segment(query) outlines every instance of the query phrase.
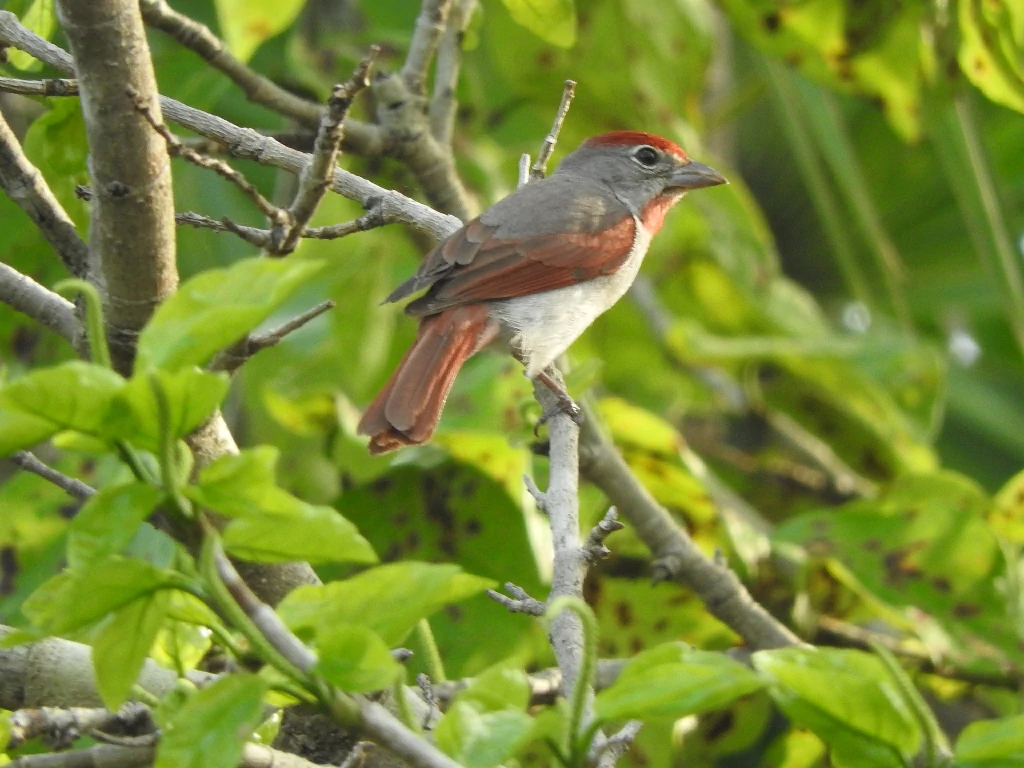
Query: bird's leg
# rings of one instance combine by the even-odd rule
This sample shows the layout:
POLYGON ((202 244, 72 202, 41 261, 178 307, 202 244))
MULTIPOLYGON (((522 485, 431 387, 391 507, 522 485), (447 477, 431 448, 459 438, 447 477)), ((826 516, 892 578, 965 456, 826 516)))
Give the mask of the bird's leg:
MULTIPOLYGON (((584 416, 582 410, 572 399, 564 387, 560 384, 545 370, 538 373, 535 378, 542 383, 555 394, 558 407, 579 426, 583 424, 584 416)), ((546 412, 536 426, 535 431, 549 419, 546 412)))

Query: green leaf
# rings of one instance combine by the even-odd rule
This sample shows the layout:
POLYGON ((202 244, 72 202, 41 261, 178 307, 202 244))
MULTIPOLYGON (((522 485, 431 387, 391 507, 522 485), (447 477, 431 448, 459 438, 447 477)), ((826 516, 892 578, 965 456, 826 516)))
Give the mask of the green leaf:
POLYGON ((241 517, 257 513, 295 513, 300 512, 304 503, 276 485, 274 478, 279 452, 275 447, 261 446, 220 457, 201 471, 197 485, 187 488, 185 492, 190 499, 219 513, 231 517, 241 517))
POLYGON ((223 543, 229 553, 246 560, 275 563, 302 560, 314 563, 336 562, 377 563, 377 557, 372 547, 352 524, 331 507, 315 506, 302 503, 302 508, 291 514, 274 514, 252 515, 232 520, 223 532, 223 543))
POLYGON ((434 732, 439 747, 466 768, 488 768, 500 764, 513 754, 530 738, 534 720, 523 711, 509 708, 496 711, 484 711, 478 703, 458 700, 448 710, 434 732))
POLYGON ((166 394, 170 410, 169 426, 174 439, 186 436, 210 417, 226 396, 230 381, 228 374, 204 372, 192 366, 171 372, 161 370, 139 375, 130 380, 113 403, 108 426, 108 434, 130 440, 144 448, 156 450, 160 444, 159 418, 153 380, 154 376, 166 394))
POLYGON ((302 586, 290 593, 277 608, 284 622, 295 631, 320 635, 330 632, 333 626, 343 624, 365 626, 378 633, 390 648, 402 641, 420 619, 428 616, 448 604, 462 600, 494 585, 493 581, 465 574, 455 565, 402 562, 373 568, 346 580, 323 585, 302 586))
POLYGON ((1024 714, 1000 719, 980 721, 969 724, 960 735, 955 746, 954 754, 958 761, 963 762, 967 761, 1014 760, 1024 764, 1024 714))
POLYGON ((62 635, 92 624, 141 597, 157 590, 173 586, 172 574, 135 559, 113 559, 81 571, 67 570, 50 579, 38 588, 25 602, 22 609, 24 613, 37 628, 52 635, 62 635))
MULTIPOLYGON (((50 423, 53 433, 60 429, 70 429, 94 435, 102 434, 113 401, 125 384, 125 380, 109 369, 80 361, 71 361, 54 367, 37 370, 12 382, 0 391, 0 413, 14 411, 50 423)), ((26 425, 16 422, 20 434, 27 434, 26 425)))
POLYGON ((115 712, 128 698, 167 614, 171 593, 164 591, 155 591, 134 601, 116 611, 108 621, 104 623, 92 643, 93 650, 92 655, 98 690, 105 706, 115 712))
MULTIPOLYGON (((1014 39, 1014 11, 1012 2, 984 2, 980 0, 961 0, 957 4, 959 28, 962 37, 957 58, 962 71, 989 99, 1024 114, 1024 39, 1014 39)), ((1018 8, 1015 12, 1024 20, 1024 14, 1018 8)))
POLYGON ((773 533, 773 542, 801 543, 814 558, 831 557, 844 565, 845 577, 889 605, 913 607, 928 612, 955 634, 973 633, 1015 655, 1019 653, 1017 632, 1006 618, 1005 598, 996 587, 1006 566, 997 541, 985 518, 992 503, 975 483, 952 472, 903 476, 875 501, 855 501, 838 508, 801 515, 782 523, 773 533))
POLYGON ((363 626, 337 625, 318 638, 317 650, 320 658, 316 670, 330 682, 345 691, 360 693, 391 688, 397 678, 403 674, 402 666, 392 657, 389 648, 377 634, 363 626))
POLYGON ((595 715, 602 720, 658 717, 675 718, 719 708, 762 687, 764 683, 746 667, 720 653, 690 650, 681 643, 668 643, 643 652, 630 661, 614 684, 599 694, 595 701, 595 715))
POLYGON ((192 365, 203 365, 218 351, 237 341, 261 323, 300 286, 320 270, 322 263, 252 258, 242 260, 227 268, 208 270, 185 282, 174 295, 160 305, 139 338, 136 372, 146 372, 156 367, 171 370, 192 365))
POLYGON ((879 659, 871 654, 855 650, 788 648, 754 653, 752 660, 755 666, 771 683, 772 696, 787 715, 797 723, 806 726, 848 759, 859 756, 849 764, 868 768, 902 764, 900 755, 908 761, 917 752, 922 740, 922 734, 900 691, 879 659))
POLYGON ((1013 476, 998 492, 995 497, 993 506, 988 515, 988 521, 996 535, 1016 544, 1024 544, 1024 470, 1013 476))
POLYGON ((274 477, 278 451, 270 447, 259 447, 217 459, 200 473, 198 485, 185 489, 186 495, 194 501, 224 515, 240 518, 230 523, 224 531, 224 543, 229 552, 244 559, 268 562, 303 560, 314 562, 344 562, 375 563, 377 559, 372 547, 359 533, 355 526, 332 508, 311 505, 293 496, 275 484, 274 477))
POLYGON ((169 714, 168 722, 162 724, 162 734, 157 750, 154 768, 235 768, 241 757, 245 742, 257 726, 263 714, 263 698, 266 688, 259 678, 246 674, 232 674, 195 693, 181 707, 169 714))
POLYGON ((289 27, 304 5, 304 0, 215 0, 215 5, 221 30, 231 52, 239 59, 245 63, 262 43, 289 27))
MULTIPOLYGON (((53 0, 32 0, 27 10, 21 15, 20 20, 21 25, 46 40, 50 40, 56 28, 56 20, 53 0)), ((27 53, 13 47, 9 49, 8 60, 11 66, 26 72, 33 72, 42 68, 42 62, 27 53)))
POLYGON ((19 450, 27 448, 48 438, 59 431, 59 427, 44 419, 5 408, 0 402, 0 457, 6 457, 19 450))
POLYGON ((497 711, 508 708, 525 710, 530 700, 530 685, 528 675, 521 669, 508 667, 505 662, 491 667, 473 677, 466 688, 458 694, 458 701, 472 702, 483 711, 497 711))
POLYGON ((122 553, 131 541, 141 523, 161 501, 164 493, 156 487, 136 482, 105 488, 90 497, 72 521, 69 528, 67 550, 68 566, 73 569, 85 569, 111 556, 122 553))
POLYGON ((575 6, 573 0, 503 0, 504 4, 515 21, 548 43, 565 48, 571 47, 576 42, 576 28, 577 22, 575 6))

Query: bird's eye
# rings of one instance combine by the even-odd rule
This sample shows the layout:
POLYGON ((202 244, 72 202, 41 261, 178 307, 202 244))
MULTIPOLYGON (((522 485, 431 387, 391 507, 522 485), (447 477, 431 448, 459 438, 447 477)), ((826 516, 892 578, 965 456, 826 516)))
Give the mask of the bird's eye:
POLYGON ((656 149, 647 145, 638 148, 633 154, 634 159, 643 166, 649 168, 655 166, 659 159, 659 154, 656 149))

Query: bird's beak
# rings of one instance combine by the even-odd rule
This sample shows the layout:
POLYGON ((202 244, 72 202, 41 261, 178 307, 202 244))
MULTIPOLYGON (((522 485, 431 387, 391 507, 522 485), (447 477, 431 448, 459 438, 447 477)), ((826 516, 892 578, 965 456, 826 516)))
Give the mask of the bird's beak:
POLYGON ((708 166, 696 161, 691 161, 690 163, 677 169, 669 179, 669 186, 676 189, 689 190, 714 186, 728 183, 727 179, 719 173, 708 166))

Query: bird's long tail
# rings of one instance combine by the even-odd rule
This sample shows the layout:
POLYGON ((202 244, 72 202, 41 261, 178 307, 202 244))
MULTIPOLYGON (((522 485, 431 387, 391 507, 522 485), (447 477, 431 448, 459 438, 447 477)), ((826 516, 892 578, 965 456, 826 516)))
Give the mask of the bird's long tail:
POLYGON ((466 360, 493 338, 486 310, 480 304, 450 308, 422 320, 416 340, 382 390, 367 408, 358 426, 358 433, 370 436, 369 451, 374 455, 427 441, 435 431, 445 402, 458 372, 466 360))

